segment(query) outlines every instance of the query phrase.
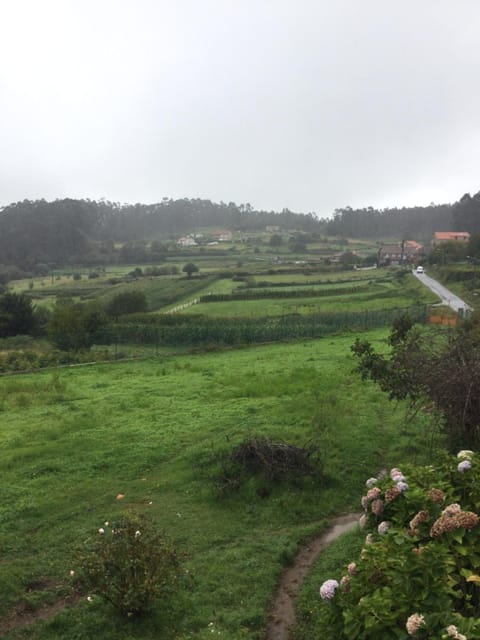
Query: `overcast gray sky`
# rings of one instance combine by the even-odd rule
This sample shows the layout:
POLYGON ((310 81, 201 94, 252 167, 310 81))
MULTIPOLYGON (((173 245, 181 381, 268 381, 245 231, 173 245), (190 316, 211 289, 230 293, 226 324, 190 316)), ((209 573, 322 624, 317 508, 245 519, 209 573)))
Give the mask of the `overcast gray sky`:
POLYGON ((24 199, 73 197, 144 203, 182 197, 251 203, 255 208, 302 211, 328 216, 339 207, 387 206, 454 202, 466 192, 480 191, 480 0, 178 0, 0 0, 0 205, 24 199))

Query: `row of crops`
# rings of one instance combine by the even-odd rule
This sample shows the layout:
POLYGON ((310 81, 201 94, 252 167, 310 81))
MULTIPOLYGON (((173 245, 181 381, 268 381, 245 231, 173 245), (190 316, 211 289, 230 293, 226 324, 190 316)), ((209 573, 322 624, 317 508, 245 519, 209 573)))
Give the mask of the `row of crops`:
POLYGON ((213 344, 226 345, 259 343, 299 338, 317 338, 343 331, 362 331, 391 325, 394 320, 403 314, 407 314, 416 322, 425 322, 428 316, 428 307, 424 305, 416 305, 408 308, 385 309, 353 312, 317 313, 307 315, 295 314, 273 317, 258 318, 208 317, 197 315, 167 315, 145 316, 109 326, 95 336, 95 342, 102 344, 147 344, 159 346, 197 346, 213 344))

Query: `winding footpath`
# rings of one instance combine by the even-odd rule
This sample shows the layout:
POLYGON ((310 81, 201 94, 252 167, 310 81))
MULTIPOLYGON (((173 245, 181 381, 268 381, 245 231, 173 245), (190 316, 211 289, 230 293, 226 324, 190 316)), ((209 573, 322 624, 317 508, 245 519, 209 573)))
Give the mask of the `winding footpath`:
POLYGON ((281 578, 276 591, 270 613, 265 640, 288 640, 290 631, 296 622, 295 611, 295 601, 300 591, 303 582, 311 567, 320 553, 332 542, 340 536, 354 527, 358 522, 361 513, 352 513, 338 517, 333 520, 328 530, 312 540, 300 550, 294 560, 293 565, 285 570, 281 578))

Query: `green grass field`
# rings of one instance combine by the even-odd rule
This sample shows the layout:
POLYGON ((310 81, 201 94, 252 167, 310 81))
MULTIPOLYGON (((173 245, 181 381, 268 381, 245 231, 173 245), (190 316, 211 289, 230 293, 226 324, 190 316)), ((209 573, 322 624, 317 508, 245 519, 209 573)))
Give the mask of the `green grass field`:
MULTIPOLYGON (((201 314, 214 317, 252 316, 257 317, 275 316, 296 313, 306 314, 311 313, 352 312, 389 308, 405 308, 418 304, 430 304, 437 301, 436 297, 417 280, 411 276, 407 276, 406 281, 400 284, 391 279, 366 281, 368 286, 360 288, 358 293, 315 297, 271 298, 252 300, 232 300, 221 302, 198 303, 187 308, 184 313, 201 314)), ((318 291, 327 290, 333 286, 329 284, 318 287, 318 291)), ((290 289, 295 290, 299 287, 294 285, 290 289)), ((213 287, 207 291, 216 292, 213 287)))
MULTIPOLYGON (((212 628, 225 640, 260 639, 277 578, 301 542, 326 526, 333 515, 356 508, 362 481, 388 464, 428 459, 431 443, 424 430, 428 427, 422 415, 408 420, 403 406, 390 403, 377 388, 358 379, 350 351, 355 335, 327 339, 114 364, 56 370, 0 379, 0 405, 2 420, 0 435, 0 569, 0 617, 6 619, 15 607, 34 608, 65 595, 74 547, 104 523, 125 512, 146 513, 185 550, 191 584, 178 598, 176 622, 159 606, 153 615, 137 622, 119 622, 102 602, 81 602, 50 620, 4 635, 7 639, 30 638, 34 640, 89 639, 212 638, 212 628), (261 435, 301 446, 311 441, 319 445, 327 476, 324 480, 274 486, 267 497, 260 497, 250 483, 234 496, 218 499, 211 478, 217 468, 216 455, 252 435, 261 435)), ((385 331, 367 334, 375 345, 384 345, 385 331)))

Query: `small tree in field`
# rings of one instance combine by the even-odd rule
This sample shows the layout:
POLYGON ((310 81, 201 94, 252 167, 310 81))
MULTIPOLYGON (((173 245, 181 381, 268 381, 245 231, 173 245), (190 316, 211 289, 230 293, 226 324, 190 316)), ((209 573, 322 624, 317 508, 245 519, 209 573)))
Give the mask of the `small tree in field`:
POLYGON ((191 278, 193 273, 197 273, 200 269, 194 263, 190 262, 186 264, 183 266, 182 270, 185 274, 186 273, 189 278, 191 278))
POLYGON ((80 305, 74 303, 70 300, 58 300, 54 308, 50 319, 47 325, 47 333, 50 340, 56 347, 64 351, 78 351, 89 347, 89 342, 87 332, 84 324, 80 305))
POLYGON ((35 317, 33 305, 30 298, 22 294, 7 292, 0 299, 0 337, 12 336, 22 334, 31 334, 35 327, 35 317))
MULTIPOLYGON (((109 320, 99 305, 94 302, 82 305, 67 299, 59 299, 49 316, 43 316, 43 321, 46 326, 47 335, 52 343, 58 348, 65 351, 77 351, 90 348, 94 341, 95 333, 104 327, 109 320)), ((42 324, 42 315, 37 315, 38 322, 42 324)))

